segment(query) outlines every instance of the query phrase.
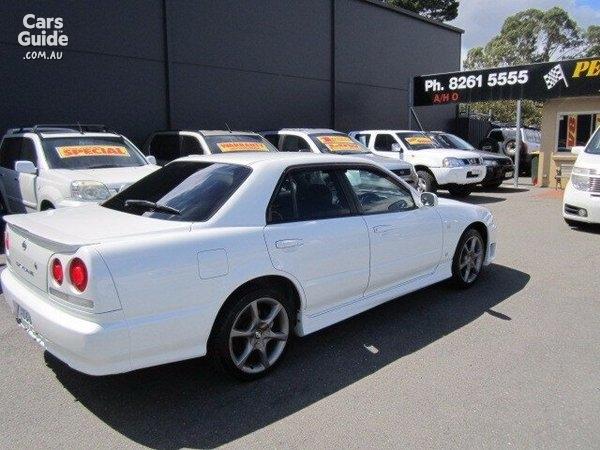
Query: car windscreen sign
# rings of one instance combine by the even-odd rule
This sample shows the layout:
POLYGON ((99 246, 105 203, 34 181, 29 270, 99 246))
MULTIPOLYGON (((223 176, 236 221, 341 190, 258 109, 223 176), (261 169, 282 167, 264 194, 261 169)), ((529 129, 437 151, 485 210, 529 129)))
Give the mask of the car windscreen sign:
POLYGON ((110 156, 121 157, 129 157, 130 155, 127 148, 123 146, 107 145, 77 145, 75 146, 64 146, 56 147, 56 150, 60 158, 87 157, 101 156, 102 157, 110 156))
POLYGON ((338 135, 330 135, 326 136, 318 136, 317 139, 330 151, 334 152, 361 151, 360 146, 350 138, 348 136, 338 135))
POLYGON ((406 142, 412 146, 413 145, 432 145, 433 141, 428 137, 424 136, 413 136, 411 137, 406 137, 406 142))
POLYGON ((414 77, 413 106, 422 106, 455 103, 465 103, 479 101, 528 99, 543 100, 551 98, 600 95, 600 58, 586 58, 580 59, 470 71, 436 74, 414 77))
POLYGON ((245 141, 234 141, 230 142, 222 142, 216 143, 221 152, 257 152, 255 151, 264 152, 268 152, 269 150, 266 145, 262 142, 245 141))

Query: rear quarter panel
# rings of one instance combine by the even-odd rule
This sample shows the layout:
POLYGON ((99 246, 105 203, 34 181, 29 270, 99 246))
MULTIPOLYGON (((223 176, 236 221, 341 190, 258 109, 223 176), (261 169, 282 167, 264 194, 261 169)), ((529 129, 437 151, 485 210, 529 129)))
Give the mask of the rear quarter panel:
POLYGON ((214 229, 200 229, 140 239, 103 244, 98 247, 112 274, 130 331, 132 369, 205 355, 208 338, 218 311, 229 295, 243 283, 257 277, 275 273, 267 253, 261 227, 233 227, 214 229))

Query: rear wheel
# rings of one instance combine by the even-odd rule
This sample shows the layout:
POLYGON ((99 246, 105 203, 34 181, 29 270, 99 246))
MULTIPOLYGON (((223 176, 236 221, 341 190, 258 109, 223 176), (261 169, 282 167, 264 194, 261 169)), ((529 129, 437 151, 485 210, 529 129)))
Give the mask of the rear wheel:
POLYGON ((452 271, 452 278, 455 285, 461 288, 465 288, 469 287, 476 282, 483 268, 483 264, 485 255, 485 250, 484 241, 480 233, 476 229, 472 228, 466 231, 461 237, 457 246, 453 260, 452 271))
POLYGON ((422 192, 430 192, 435 193, 437 189, 437 184, 434 176, 429 172, 425 170, 417 170, 418 180, 418 190, 422 192))
POLYGON ((264 376, 274 368, 281 360, 288 346, 295 320, 295 314, 293 304, 288 298, 277 291, 269 289, 259 289, 240 297, 229 306, 223 315, 218 318, 219 322, 211 339, 209 350, 217 365, 228 374, 243 380, 253 380, 264 376))
POLYGON ((460 185, 456 186, 447 187, 449 192, 453 197, 465 197, 469 196, 472 191, 473 188, 470 186, 460 185))

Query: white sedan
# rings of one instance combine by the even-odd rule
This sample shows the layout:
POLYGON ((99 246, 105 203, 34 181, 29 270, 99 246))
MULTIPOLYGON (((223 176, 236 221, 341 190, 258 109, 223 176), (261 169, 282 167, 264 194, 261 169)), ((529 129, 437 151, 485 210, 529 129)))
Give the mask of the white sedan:
POLYGON ((247 380, 263 376, 281 360, 293 334, 303 336, 428 285, 450 278, 460 287, 471 286, 496 254, 496 227, 491 213, 485 208, 448 200, 440 200, 432 193, 419 194, 394 174, 361 158, 307 154, 242 153, 180 158, 122 191, 102 204, 7 217, 5 241, 8 265, 1 275, 3 292, 18 323, 48 351, 78 371, 94 375, 112 374, 211 354, 228 373, 247 380))

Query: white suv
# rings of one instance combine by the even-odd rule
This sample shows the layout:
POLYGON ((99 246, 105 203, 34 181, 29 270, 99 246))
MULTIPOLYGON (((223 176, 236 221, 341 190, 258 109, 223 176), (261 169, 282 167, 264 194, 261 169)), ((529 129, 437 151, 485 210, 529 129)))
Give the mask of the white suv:
POLYGON ((2 139, 0 146, 0 205, 5 213, 23 213, 92 203, 105 200, 123 188, 158 169, 153 158, 145 158, 137 147, 123 136, 109 131, 102 125, 71 125, 36 126, 9 130, 2 139))
POLYGON ((458 197, 468 196, 476 184, 481 182, 485 176, 486 170, 482 158, 477 152, 444 148, 422 132, 406 130, 363 130, 348 133, 376 154, 392 158, 402 159, 412 164, 416 169, 419 179, 419 189, 426 192, 434 192, 439 188, 448 190, 451 195, 458 197))

